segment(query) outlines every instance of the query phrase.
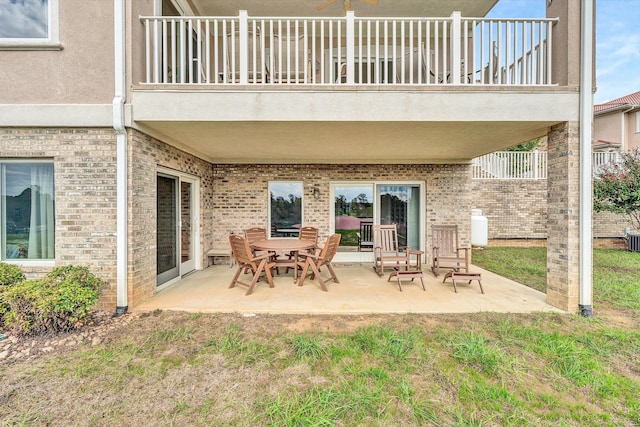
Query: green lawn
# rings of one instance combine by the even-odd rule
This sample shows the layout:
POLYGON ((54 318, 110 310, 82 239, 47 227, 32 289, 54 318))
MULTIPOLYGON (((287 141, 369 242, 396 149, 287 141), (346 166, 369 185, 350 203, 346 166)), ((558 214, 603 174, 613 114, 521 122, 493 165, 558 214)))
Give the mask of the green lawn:
MULTIPOLYGON (((513 314, 486 313, 462 315, 364 315, 340 316, 197 314, 154 312, 136 320, 97 346, 85 345, 31 362, 0 366, 0 425, 33 425, 346 426, 629 426, 640 425, 640 318, 639 313, 640 255, 621 251, 594 250, 594 318, 555 313, 513 314)), ((545 249, 489 248, 484 250, 485 267, 500 273, 512 271, 515 279, 536 286, 544 282, 545 249)), ((473 261, 479 264, 481 257, 475 252, 473 261)))

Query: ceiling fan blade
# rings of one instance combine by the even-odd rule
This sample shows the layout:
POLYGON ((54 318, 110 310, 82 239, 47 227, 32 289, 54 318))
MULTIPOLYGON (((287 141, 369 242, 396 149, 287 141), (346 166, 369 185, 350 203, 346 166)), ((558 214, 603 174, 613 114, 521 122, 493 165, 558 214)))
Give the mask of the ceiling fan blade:
POLYGON ((372 5, 377 6, 379 4, 379 0, 360 0, 363 2, 372 5))
POLYGON ((316 10, 320 11, 325 8, 336 2, 338 0, 327 0, 327 1, 323 3, 316 7, 316 10))

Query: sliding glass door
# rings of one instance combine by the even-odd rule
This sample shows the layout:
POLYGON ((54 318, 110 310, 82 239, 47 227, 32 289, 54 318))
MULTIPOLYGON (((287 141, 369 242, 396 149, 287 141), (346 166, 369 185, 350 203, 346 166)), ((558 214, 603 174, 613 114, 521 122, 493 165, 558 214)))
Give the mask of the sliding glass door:
POLYGON ((339 182, 331 185, 333 207, 331 220, 332 232, 341 234, 341 241, 336 260, 346 262, 373 262, 373 244, 372 228, 373 224, 397 224, 399 244, 405 246, 409 246, 414 249, 424 250, 424 210, 423 182, 339 182))
POLYGON ((197 222, 198 216, 197 202, 198 198, 198 183, 195 178, 184 175, 172 175, 168 173, 159 173, 157 177, 157 231, 156 235, 157 251, 157 286, 162 286, 196 269, 197 251, 199 238, 197 222))
POLYGON ((178 178, 169 176, 158 175, 157 180, 157 231, 156 235, 157 245, 157 287, 179 276, 178 251, 178 213, 177 209, 178 203, 178 178))

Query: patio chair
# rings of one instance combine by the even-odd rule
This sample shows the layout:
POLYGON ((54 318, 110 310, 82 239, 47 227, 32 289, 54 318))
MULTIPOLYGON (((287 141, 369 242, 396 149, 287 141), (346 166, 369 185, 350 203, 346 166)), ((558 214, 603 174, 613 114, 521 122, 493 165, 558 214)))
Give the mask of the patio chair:
POLYGON ((395 269, 401 269, 408 270, 410 267, 410 257, 409 246, 398 246, 397 229, 396 223, 389 225, 373 225, 374 263, 374 269, 381 278, 384 274, 384 268, 389 267, 395 269))
POLYGON ((257 241, 262 240, 267 240, 267 235, 266 228, 260 227, 255 227, 244 230, 245 237, 249 245, 250 245, 257 241))
MULTIPOLYGON (((264 52, 262 48, 262 38, 259 26, 254 33, 250 28, 248 32, 248 83, 262 83, 268 80, 269 71, 267 63, 264 58, 264 52)), ((228 33, 225 40, 226 46, 226 50, 225 67, 226 73, 221 73, 222 80, 226 74, 227 82, 232 83, 239 83, 240 79, 240 34, 238 29, 233 33, 228 33)))
MULTIPOLYGON (((298 238, 300 240, 305 240, 312 241, 317 246, 318 233, 318 229, 316 227, 306 226, 299 229, 298 238)), ((292 251, 287 254, 289 260, 292 260, 294 256, 300 257, 301 253, 300 255, 297 251, 292 251)), ((309 253, 315 253, 315 248, 308 250, 309 253)), ((291 267, 287 267, 285 273, 287 273, 291 267)))
POLYGON ((332 281, 335 283, 340 283, 331 265, 332 260, 336 253, 340 243, 341 235, 339 234, 332 234, 327 240, 324 246, 318 254, 312 253, 305 253, 300 255, 306 258, 303 268, 301 276, 299 280, 299 286, 302 286, 305 280, 309 267, 312 271, 310 280, 317 279, 323 291, 328 291, 325 283, 332 281), (323 279, 321 275, 321 268, 326 266, 331 278, 323 279))
MULTIPOLYGON (((286 30, 281 34, 275 34, 273 37, 273 53, 272 58, 273 62, 270 67, 274 83, 307 83, 311 81, 312 77, 312 69, 307 47, 305 44, 305 39, 303 34, 299 35, 291 34, 287 37, 286 30)), ((307 46, 311 41, 307 40, 307 46)))
POLYGON ((460 247, 458 239, 458 229, 457 225, 432 225, 432 271, 437 278, 441 268, 451 269, 457 272, 462 269, 467 273, 469 269, 469 264, 470 248, 466 247, 460 247))
MULTIPOLYGON (((260 227, 255 227, 244 230, 245 238, 250 246, 257 241, 267 239, 267 233, 266 228, 260 227)), ((255 257, 262 255, 266 252, 262 251, 257 251, 252 249, 253 255, 255 257)), ((279 255, 272 253, 272 261, 274 261, 279 255)), ((279 273, 278 267, 275 267, 277 272, 279 273)), ((247 273, 248 269, 244 272, 247 273)))
POLYGON ((360 224, 360 230, 356 233, 358 241, 358 252, 362 251, 362 249, 373 250, 373 223, 368 221, 362 221, 360 224))
POLYGON ((229 287, 232 288, 238 285, 249 287, 245 295, 250 295, 262 274, 264 274, 269 285, 272 289, 274 287, 271 269, 275 266, 271 259, 273 253, 268 252, 258 256, 254 256, 247 240, 243 237, 239 235, 230 235, 229 240, 232 252, 238 266, 237 270, 229 287), (239 276, 243 270, 247 271, 251 271, 253 275, 251 283, 246 283, 239 280, 239 276))

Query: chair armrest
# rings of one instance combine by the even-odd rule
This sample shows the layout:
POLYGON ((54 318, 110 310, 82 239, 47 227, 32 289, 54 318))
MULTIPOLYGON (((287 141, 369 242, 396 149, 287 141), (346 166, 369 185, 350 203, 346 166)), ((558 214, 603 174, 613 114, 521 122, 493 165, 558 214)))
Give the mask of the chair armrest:
POLYGON ((274 256, 277 253, 273 252, 266 252, 265 254, 252 258, 251 261, 255 261, 274 256))

